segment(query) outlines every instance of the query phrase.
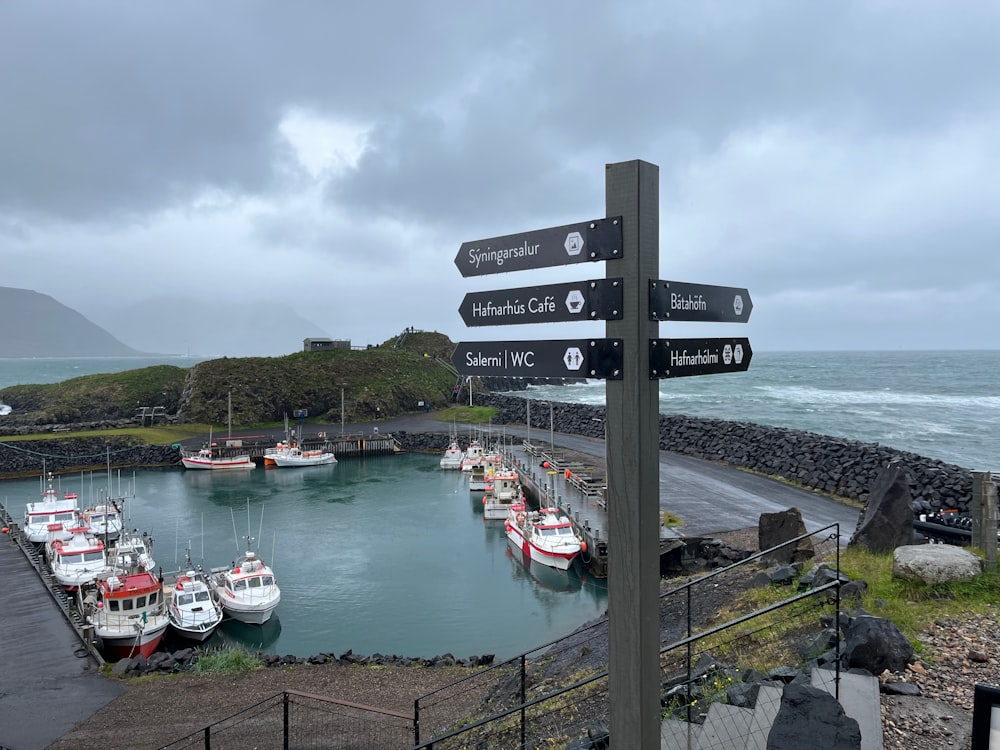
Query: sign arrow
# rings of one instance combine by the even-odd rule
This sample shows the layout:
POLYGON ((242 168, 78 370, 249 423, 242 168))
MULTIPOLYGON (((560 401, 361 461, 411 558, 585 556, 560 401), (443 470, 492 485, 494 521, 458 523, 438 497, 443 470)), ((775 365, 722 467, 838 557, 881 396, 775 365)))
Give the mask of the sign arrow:
POLYGON ((620 320, 622 316, 623 298, 622 278, 605 279, 471 293, 466 294, 459 311, 466 325, 471 327, 480 326, 559 322, 568 322, 582 320, 620 320))
POLYGON ((454 261, 463 277, 477 276, 585 262, 616 259, 622 257, 622 217, 613 217, 462 243, 454 261))
POLYGON ((622 339, 579 339, 573 340, 459 342, 452 356, 452 363, 461 374, 477 376, 505 376, 514 377, 622 379, 622 339))
POLYGON ((650 379, 670 378, 747 371, 753 354, 748 338, 674 339, 658 339, 649 340, 650 379))
POLYGON ((685 322, 747 322, 753 306, 747 289, 660 280, 654 280, 650 282, 649 298, 650 320, 685 322))

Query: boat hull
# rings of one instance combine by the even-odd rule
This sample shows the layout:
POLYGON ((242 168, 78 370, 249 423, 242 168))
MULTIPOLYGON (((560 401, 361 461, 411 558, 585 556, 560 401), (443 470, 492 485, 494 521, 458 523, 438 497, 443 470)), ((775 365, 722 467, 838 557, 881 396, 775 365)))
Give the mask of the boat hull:
POLYGON ((255 625, 261 625, 267 622, 271 617, 277 607, 280 600, 276 600, 273 604, 257 607, 248 607, 228 602, 223 602, 223 612, 229 617, 243 623, 255 625))
POLYGON ((333 453, 324 453, 316 456, 289 456, 275 455, 270 457, 274 464, 280 467, 300 467, 324 465, 334 464, 338 461, 333 453))
POLYGON ((202 459, 195 457, 182 457, 182 465, 188 469, 213 470, 220 470, 251 469, 255 467, 255 464, 249 456, 230 459, 202 459))
POLYGON ((568 570, 580 552, 578 548, 572 552, 561 552, 545 550, 528 540, 516 526, 509 526, 506 534, 510 545, 533 561, 560 570, 568 570))
POLYGON ((133 632, 129 633, 117 631, 103 631, 99 628, 95 629, 95 634, 98 639, 99 647, 105 659, 109 661, 116 661, 127 658, 134 658, 140 655, 148 657, 156 651, 162 640, 168 625, 167 619, 164 615, 162 622, 148 625, 139 633, 133 632))

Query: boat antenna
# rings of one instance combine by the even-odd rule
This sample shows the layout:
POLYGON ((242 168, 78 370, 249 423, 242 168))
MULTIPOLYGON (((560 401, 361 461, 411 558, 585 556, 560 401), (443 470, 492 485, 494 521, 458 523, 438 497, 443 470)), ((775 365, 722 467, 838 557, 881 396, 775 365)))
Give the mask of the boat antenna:
POLYGON ((261 516, 260 525, 259 529, 258 538, 261 538, 264 513, 264 507, 262 503, 261 516))
POLYGON ((236 531, 235 521, 235 517, 233 509, 231 507, 231 515, 233 524, 234 532, 234 538, 236 545, 237 553, 241 552, 240 548, 238 535, 236 531))

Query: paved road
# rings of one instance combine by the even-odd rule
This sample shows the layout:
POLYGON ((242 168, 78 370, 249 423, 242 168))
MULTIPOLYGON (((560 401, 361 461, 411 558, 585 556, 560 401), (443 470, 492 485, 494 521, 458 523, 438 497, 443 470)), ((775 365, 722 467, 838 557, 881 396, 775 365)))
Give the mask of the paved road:
MULTIPOLYGON (((756 526, 762 513, 772 513, 797 507, 801 512, 808 531, 812 532, 835 523, 840 524, 840 535, 846 542, 856 527, 858 510, 815 492, 791 486, 768 478, 704 460, 660 451, 660 508, 682 518, 686 535, 696 536, 756 526)), ((380 432, 449 432, 452 426, 426 415, 410 415, 376 423, 380 432)), ((556 446, 590 455, 603 461, 605 450, 604 440, 563 433, 554 433, 550 437, 556 446)), ((493 428, 522 439, 529 435, 526 426, 502 425, 493 428)), ((544 443, 550 439, 549 431, 533 428, 530 433, 533 441, 544 443)), ((347 433, 370 432, 375 423, 344 426, 347 433)), ((341 427, 337 425, 324 428, 332 434, 341 427)))
POLYGON ((98 672, 95 661, 88 657, 77 636, 20 550, 4 536, 0 540, 0 600, 3 604, 0 621, 0 746, 14 750, 42 750, 119 695, 124 688, 121 684, 107 679, 98 672))

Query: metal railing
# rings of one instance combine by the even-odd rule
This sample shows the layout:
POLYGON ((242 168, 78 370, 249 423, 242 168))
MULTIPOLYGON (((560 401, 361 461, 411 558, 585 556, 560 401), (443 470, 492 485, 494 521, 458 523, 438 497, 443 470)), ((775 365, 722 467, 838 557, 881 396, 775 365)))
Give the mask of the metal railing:
POLYGON ((261 701, 230 717, 161 747, 160 750, 193 750, 198 747, 207 750, 243 750, 250 747, 345 750, 378 750, 384 748, 400 748, 408 746, 413 736, 413 719, 406 714, 290 690, 261 701))

